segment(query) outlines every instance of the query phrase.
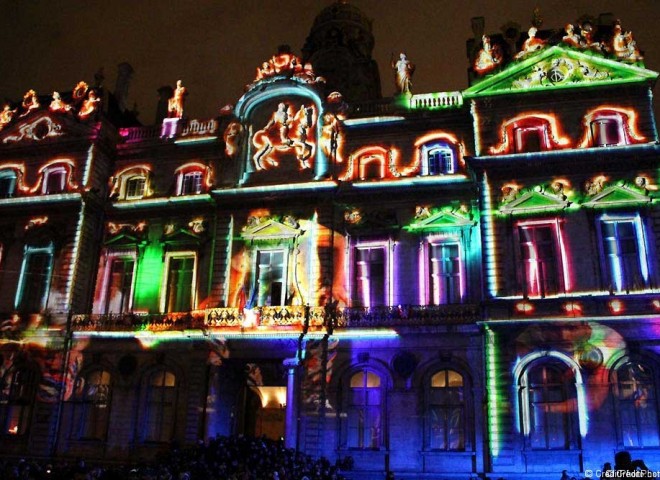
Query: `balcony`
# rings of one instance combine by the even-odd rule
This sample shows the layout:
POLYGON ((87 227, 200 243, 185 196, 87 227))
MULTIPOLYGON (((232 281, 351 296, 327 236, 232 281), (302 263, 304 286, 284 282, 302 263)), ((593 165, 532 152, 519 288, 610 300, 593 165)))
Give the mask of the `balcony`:
POLYGON ((479 320, 479 305, 463 305, 375 307, 369 308, 364 307, 338 308, 333 310, 322 307, 288 306, 267 306, 250 309, 226 308, 215 308, 191 312, 160 314, 143 314, 133 313, 100 315, 78 314, 72 316, 71 329, 76 332, 149 331, 154 332, 198 329, 202 330, 256 332, 302 332, 305 328, 312 332, 326 332, 326 321, 331 321, 334 329, 339 330, 423 326, 458 325, 470 324, 479 320))

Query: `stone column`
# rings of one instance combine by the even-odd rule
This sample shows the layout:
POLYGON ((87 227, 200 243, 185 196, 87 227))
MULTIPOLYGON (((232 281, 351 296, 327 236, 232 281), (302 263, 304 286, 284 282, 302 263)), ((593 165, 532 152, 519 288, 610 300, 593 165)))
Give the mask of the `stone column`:
POLYGON ((299 361, 297 358, 288 358, 283 361, 284 366, 287 367, 287 383, 286 400, 285 423, 285 448, 297 448, 298 440, 298 417, 299 413, 298 402, 298 393, 297 389, 298 385, 297 376, 299 361))

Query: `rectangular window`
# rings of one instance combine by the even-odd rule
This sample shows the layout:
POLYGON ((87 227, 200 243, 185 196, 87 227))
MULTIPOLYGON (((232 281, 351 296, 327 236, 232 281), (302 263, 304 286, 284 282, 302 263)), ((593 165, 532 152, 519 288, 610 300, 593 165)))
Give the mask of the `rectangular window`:
POLYGON ((515 152, 519 153, 538 152, 544 150, 545 144, 543 141, 544 132, 544 128, 540 127, 526 128, 514 128, 515 148, 515 152))
POLYGON ((602 219, 601 224, 602 250, 604 258, 605 274, 606 280, 610 290, 617 292, 627 292, 638 289, 642 289, 648 286, 648 266, 641 221, 639 217, 632 218, 610 219, 602 219))
POLYGON ((361 246, 355 249, 354 280, 354 305, 366 307, 383 306, 387 305, 387 269, 386 246, 363 247, 361 246))
POLYGON ((256 284, 257 306, 277 306, 286 304, 287 290, 286 286, 287 268, 287 252, 284 250, 262 250, 257 252, 256 284))
POLYGON ((104 313, 108 314, 113 313, 122 313, 130 311, 132 298, 133 281, 135 262, 133 258, 127 257, 115 257, 111 259, 105 296, 105 306, 104 313))
POLYGON ((12 173, 7 174, 0 174, 0 198, 11 198, 14 194, 16 182, 16 175, 12 173))
POLYGON ((459 245, 455 243, 430 243, 428 246, 428 284, 429 288, 428 303, 432 305, 440 305, 445 304, 460 303, 462 299, 462 268, 459 245))
POLYGON ((45 189, 44 193, 49 194, 62 193, 65 189, 66 171, 62 168, 57 168, 55 169, 46 171, 44 181, 45 185, 45 189))
POLYGON ((165 371, 157 371, 150 376, 146 394, 144 437, 144 441, 161 442, 167 442, 172 440, 174 431, 176 398, 176 378, 173 373, 165 371))
POLYGON ((41 248, 27 247, 24 257, 21 272, 15 303, 16 308, 20 311, 27 312, 39 312, 45 308, 48 295, 51 275, 53 256, 53 251, 52 246, 41 248))
POLYGON ((430 150, 428 156, 428 175, 450 174, 454 173, 454 164, 453 153, 450 149, 442 148, 430 150))
POLYGON ((183 175, 181 182, 181 195, 199 194, 202 189, 202 172, 191 172, 183 175))
POLYGON ((184 255, 168 255, 165 291, 165 312, 189 312, 193 307, 193 294, 195 287, 195 263, 196 259, 194 254, 184 255))
POLYGON ((591 123, 591 130, 594 146, 602 146, 617 145, 621 144, 622 134, 621 120, 614 118, 602 118, 591 123))
POLYGON ((523 294, 527 296, 544 297, 550 295, 555 295, 567 287, 563 270, 564 263, 557 223, 550 224, 538 224, 520 225, 518 229, 521 259, 523 290, 523 294))

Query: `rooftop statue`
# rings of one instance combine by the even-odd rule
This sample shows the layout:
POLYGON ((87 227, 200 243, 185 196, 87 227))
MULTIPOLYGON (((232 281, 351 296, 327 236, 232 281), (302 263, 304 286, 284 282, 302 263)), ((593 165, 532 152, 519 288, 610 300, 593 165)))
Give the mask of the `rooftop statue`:
POLYGON ((171 118, 183 118, 185 96, 187 95, 187 90, 182 84, 182 80, 177 80, 175 89, 173 95, 168 102, 168 116, 171 118))
POLYGON ((6 125, 10 123, 14 116, 16 112, 16 109, 12 110, 9 104, 5 104, 3 109, 0 113, 0 130, 2 130, 6 125))
POLYGON ((32 111, 39 108, 40 106, 35 90, 30 89, 24 96, 22 104, 24 111, 21 116, 24 116, 28 114, 32 111))
POLYGON ((475 72, 480 75, 483 75, 490 72, 497 67, 497 65, 501 63, 502 59, 502 55, 498 46, 491 46, 490 37, 484 35, 482 38, 482 46, 475 59, 473 67, 475 72))
POLYGON ((624 33, 619 20, 616 20, 613 27, 613 34, 610 46, 611 53, 619 60, 632 63, 643 59, 630 30, 624 33))
POLYGON ((400 53, 399 60, 395 62, 392 55, 391 65, 395 72, 395 82, 398 93, 410 93, 412 84, 412 76, 415 70, 415 66, 408 60, 405 53, 400 53))
POLYGON ((70 111, 72 107, 63 101, 59 93, 55 91, 52 96, 52 100, 49 107, 50 111, 62 113, 70 111))
POLYGON ((565 27, 565 33, 567 34, 562 37, 562 42, 568 45, 576 48, 580 46, 580 36, 575 33, 573 25, 569 23, 565 27))
POLYGON ((515 58, 518 59, 524 58, 526 56, 541 49, 545 46, 545 41, 536 37, 537 31, 538 31, 536 27, 532 26, 528 31, 528 37, 523 44, 521 51, 516 54, 515 58))
POLYGON ((96 111, 101 101, 94 90, 90 90, 87 98, 83 102, 79 112, 78 111, 78 116, 81 120, 85 120, 91 117, 96 111))

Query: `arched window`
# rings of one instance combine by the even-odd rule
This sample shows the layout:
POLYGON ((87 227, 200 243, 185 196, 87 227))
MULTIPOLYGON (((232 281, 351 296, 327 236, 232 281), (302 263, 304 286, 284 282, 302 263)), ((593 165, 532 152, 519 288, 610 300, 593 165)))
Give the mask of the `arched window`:
POLYGON ((0 198, 9 198, 14 196, 16 188, 17 176, 15 171, 11 169, 4 169, 0 171, 0 198))
POLYGON ((146 177, 142 175, 136 175, 128 177, 125 181, 124 198, 128 200, 139 199, 143 197, 145 193, 146 181, 146 177))
POLYGON ((660 440, 658 430, 658 410, 655 380, 653 372, 647 365, 633 361, 628 361, 614 371, 613 380, 613 388, 617 411, 620 440, 623 447, 660 447, 660 440))
POLYGON ((546 360, 536 362, 526 370, 523 382, 526 386, 521 400, 523 413, 522 417, 523 431, 527 433, 526 443, 529 448, 536 449, 568 449, 575 446, 578 410, 576 385, 573 372, 569 366, 555 358, 550 358, 546 360))
POLYGON ((92 371, 77 379, 75 390, 77 403, 76 401, 74 417, 78 427, 77 432, 80 439, 104 440, 106 437, 110 415, 111 399, 111 376, 109 371, 98 369, 92 371))
POLYGON ((147 375, 143 383, 144 397, 144 403, 142 411, 143 418, 142 439, 147 442, 168 442, 172 440, 174 432, 177 392, 176 375, 172 372, 161 367, 147 375))
POLYGON ((593 119, 590 124, 590 130, 592 138, 593 147, 619 145, 625 143, 625 137, 623 129, 623 121, 621 115, 616 113, 609 115, 600 115, 593 119))
POLYGON ((38 373, 36 369, 23 365, 21 366, 13 366, 7 371, 2 379, 2 389, 0 392, 0 419, 1 435, 24 436, 29 432, 33 406, 38 382, 38 373))
POLYGON ((437 372, 431 376, 429 384, 427 410, 426 416, 427 424, 427 449, 459 451, 466 450, 466 392, 464 378, 459 372, 449 369, 445 369, 437 372))
POLYGON ((348 448, 365 449, 379 449, 383 444, 384 439, 383 390, 381 377, 373 371, 362 369, 350 377, 345 405, 347 412, 344 442, 348 448))

